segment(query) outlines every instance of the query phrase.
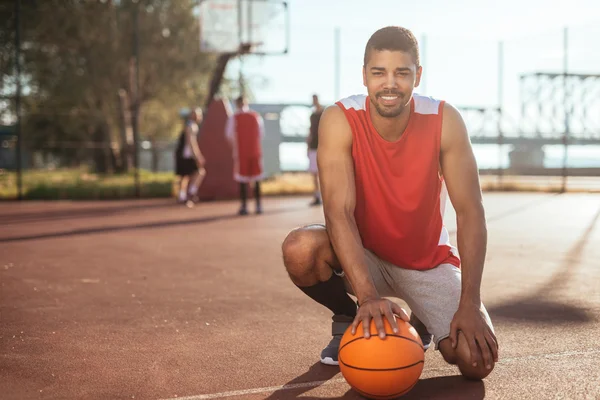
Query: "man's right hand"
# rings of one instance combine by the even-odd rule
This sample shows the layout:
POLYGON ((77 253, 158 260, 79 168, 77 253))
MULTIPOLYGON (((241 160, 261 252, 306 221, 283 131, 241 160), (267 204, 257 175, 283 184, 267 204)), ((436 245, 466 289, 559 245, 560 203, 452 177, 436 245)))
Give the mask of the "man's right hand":
POLYGON ((363 336, 367 339, 371 336, 370 331, 370 327, 371 319, 373 319, 380 338, 384 339, 386 335, 383 321, 383 317, 387 318, 392 328, 394 333, 398 333, 398 326, 395 317, 396 314, 401 319, 407 322, 409 321, 409 317, 405 311, 397 304, 385 298, 374 298, 363 301, 358 310, 355 318, 352 324, 352 334, 355 335, 358 324, 362 321, 363 327, 363 336))

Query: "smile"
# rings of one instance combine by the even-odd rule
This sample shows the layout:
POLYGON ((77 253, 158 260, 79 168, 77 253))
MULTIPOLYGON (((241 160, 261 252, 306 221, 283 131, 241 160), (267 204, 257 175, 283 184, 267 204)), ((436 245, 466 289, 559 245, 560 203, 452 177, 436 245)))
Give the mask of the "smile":
POLYGON ((400 96, 396 94, 388 94, 386 95, 380 95, 379 97, 380 103, 384 106, 396 106, 399 102, 400 96))

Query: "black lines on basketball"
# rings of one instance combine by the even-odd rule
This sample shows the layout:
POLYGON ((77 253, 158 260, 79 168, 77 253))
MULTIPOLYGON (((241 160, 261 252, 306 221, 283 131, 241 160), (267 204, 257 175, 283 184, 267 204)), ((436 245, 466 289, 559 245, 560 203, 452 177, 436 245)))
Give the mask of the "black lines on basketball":
MULTIPOLYGON (((340 371, 352 388, 362 395, 372 399, 382 400, 393 399, 401 396, 411 390, 418 381, 424 366, 424 351, 421 340, 413 327, 407 322, 398 320, 398 333, 394 333, 388 321, 384 319, 384 325, 386 336, 383 340, 375 335, 366 340, 361 332, 360 322, 355 334, 353 335, 350 327, 344 334, 341 341, 338 356, 340 371)), ((370 332, 377 332, 373 321, 371 321, 370 332)))
POLYGON ((421 360, 409 365, 393 368, 365 368, 354 366, 350 364, 346 363, 340 358, 339 357, 339 362, 342 363, 349 368, 366 371, 392 371, 405 369, 410 368, 414 366, 419 364, 423 364, 424 362, 425 361, 421 360))

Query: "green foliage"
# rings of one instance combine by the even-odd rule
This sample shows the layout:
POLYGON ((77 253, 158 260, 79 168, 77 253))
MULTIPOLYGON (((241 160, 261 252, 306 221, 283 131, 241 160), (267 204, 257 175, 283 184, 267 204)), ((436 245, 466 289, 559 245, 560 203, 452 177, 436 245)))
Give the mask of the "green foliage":
MULTIPOLYGON (((127 150, 125 130, 118 93, 125 93, 129 101, 129 111, 133 111, 137 94, 140 102, 140 140, 173 139, 180 128, 178 109, 203 104, 215 58, 199 52, 199 28, 196 14, 197 0, 21 0, 22 75, 24 88, 23 107, 23 140, 29 149, 48 154, 60 154, 66 165, 86 164, 105 172, 122 170, 120 154, 127 150), (73 149, 93 141, 101 154, 89 158, 89 153, 63 150, 66 142, 73 149), (139 49, 139 94, 135 90, 135 48, 139 49), (102 157, 106 148, 115 153, 110 158, 102 157)), ((14 2, 3 0, 0 4, 0 93, 7 96, 14 94, 14 45, 15 29, 14 2)))
MULTIPOLYGON (((84 169, 65 169, 52 171, 24 171, 23 178, 24 198, 31 200, 94 200, 135 198, 135 182, 134 173, 105 175, 91 173, 84 169)), ((168 197, 172 196, 175 177, 172 173, 154 173, 142 170, 140 174, 140 182, 141 196, 145 198, 162 197, 168 197)), ((16 173, 0 172, 0 199, 15 199, 17 195, 16 173)))

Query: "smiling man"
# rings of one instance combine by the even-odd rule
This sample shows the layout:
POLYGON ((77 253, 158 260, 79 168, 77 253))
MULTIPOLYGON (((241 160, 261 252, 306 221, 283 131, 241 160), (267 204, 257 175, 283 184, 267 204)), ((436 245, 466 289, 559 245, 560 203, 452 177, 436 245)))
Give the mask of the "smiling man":
POLYGON ((350 325, 354 332, 361 321, 366 328, 374 320, 379 336, 384 337, 383 319, 387 318, 395 331, 398 326, 394 315, 409 322, 407 313, 386 297, 402 298, 412 310, 411 323, 417 327, 426 346, 433 340, 447 362, 457 365, 466 378, 481 379, 489 374, 498 358, 498 346, 491 322, 479 295, 487 242, 487 230, 477 167, 466 128, 459 111, 443 101, 413 94, 420 81, 422 72, 417 41, 409 30, 399 27, 386 27, 375 32, 366 45, 363 69, 363 81, 368 93, 343 99, 325 110, 320 122, 318 161, 326 225, 313 225, 297 228, 288 235, 282 246, 285 267, 293 283, 307 295, 333 312, 332 339, 320 355, 323 363, 337 365, 340 338, 350 325), (458 251, 450 243, 443 216, 447 193, 456 211, 458 231, 458 251), (357 303, 348 294, 356 296, 357 303))

